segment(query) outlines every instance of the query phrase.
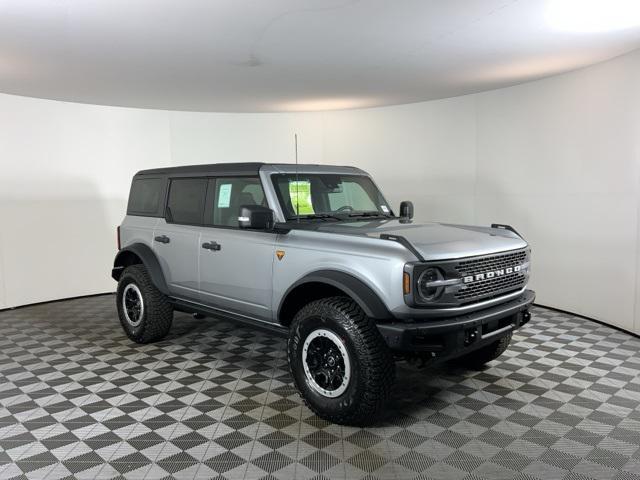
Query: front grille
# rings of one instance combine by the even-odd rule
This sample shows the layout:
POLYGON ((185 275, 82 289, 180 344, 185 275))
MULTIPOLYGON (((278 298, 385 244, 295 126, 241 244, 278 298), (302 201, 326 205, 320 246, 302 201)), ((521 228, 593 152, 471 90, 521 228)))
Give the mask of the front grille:
MULTIPOLYGON (((527 275, 523 272, 514 272, 509 274, 497 275, 492 278, 477 280, 461 287, 455 295, 456 300, 464 303, 505 294, 522 288, 526 285, 527 275)), ((462 277, 502 270, 511 267, 522 265, 528 261, 528 250, 524 249, 518 251, 469 259, 459 262, 455 269, 462 277)))
POLYGON ((471 275, 488 271, 492 271, 504 268, 511 267, 525 263, 528 255, 527 250, 518 250, 518 251, 482 257, 477 257, 459 262, 455 269, 462 275, 471 275))

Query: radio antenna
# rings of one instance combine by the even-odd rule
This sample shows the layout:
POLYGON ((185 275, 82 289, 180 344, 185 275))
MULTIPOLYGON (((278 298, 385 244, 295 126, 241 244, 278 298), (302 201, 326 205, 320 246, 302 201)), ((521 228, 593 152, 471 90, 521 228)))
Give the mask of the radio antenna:
POLYGON ((298 224, 300 222, 299 201, 299 185, 298 162, 298 140, 297 133, 294 134, 295 156, 295 166, 296 188, 296 216, 298 224))

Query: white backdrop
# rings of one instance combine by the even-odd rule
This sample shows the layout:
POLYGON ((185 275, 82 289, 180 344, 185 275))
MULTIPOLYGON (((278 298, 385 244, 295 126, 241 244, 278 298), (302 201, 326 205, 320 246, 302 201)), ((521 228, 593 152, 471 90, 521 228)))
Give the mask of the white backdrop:
POLYGON ((115 285, 108 275, 115 250, 115 227, 123 216, 131 174, 143 168, 194 163, 244 161, 293 162, 293 132, 300 134, 300 160, 306 163, 354 164, 371 172, 394 205, 404 199, 414 200, 418 219, 486 224, 493 222, 512 223, 531 241, 534 251, 533 285, 541 303, 581 313, 640 333, 640 314, 635 314, 640 297, 636 275, 639 268, 640 134, 640 51, 565 75, 492 92, 396 107, 307 114, 232 114, 171 112, 85 105, 0 95, 0 308, 113 290, 115 285))

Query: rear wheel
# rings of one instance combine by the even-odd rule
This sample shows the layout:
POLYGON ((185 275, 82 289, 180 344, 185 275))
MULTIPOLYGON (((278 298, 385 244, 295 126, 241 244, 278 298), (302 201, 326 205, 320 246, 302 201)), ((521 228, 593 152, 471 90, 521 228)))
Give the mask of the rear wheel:
POLYGON ((395 374, 395 363, 386 345, 375 325, 352 299, 344 297, 330 297, 309 303, 297 313, 292 323, 288 346, 289 363, 294 381, 305 402, 315 414, 332 422, 353 425, 367 425, 375 422, 388 399, 395 374))
POLYGON ((464 356, 460 357, 455 360, 456 363, 467 368, 474 369, 479 369, 487 363, 496 359, 505 352, 509 345, 513 334, 511 332, 498 340, 486 346, 480 348, 464 356))
POLYGON ((116 296, 118 313, 122 327, 129 338, 137 343, 148 343, 159 340, 169 332, 173 317, 173 309, 166 296, 161 293, 153 284, 146 269, 143 265, 138 264, 127 267, 120 277, 116 296))

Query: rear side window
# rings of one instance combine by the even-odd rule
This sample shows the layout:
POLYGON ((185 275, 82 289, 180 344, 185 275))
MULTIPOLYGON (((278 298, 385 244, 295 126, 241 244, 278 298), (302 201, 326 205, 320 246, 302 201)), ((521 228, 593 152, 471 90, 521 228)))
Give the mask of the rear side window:
POLYGON ((144 178, 142 179, 135 179, 132 183, 129 199, 127 214, 134 215, 157 215, 162 196, 163 185, 164 179, 160 178, 144 178))
POLYGON ((189 178, 185 179, 175 179, 171 180, 166 215, 167 220, 172 223, 193 224, 197 225, 202 224, 203 214, 208 180, 205 178, 189 178))

